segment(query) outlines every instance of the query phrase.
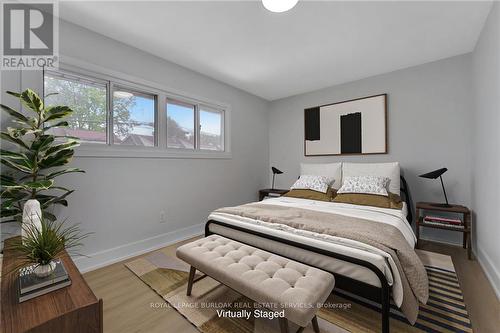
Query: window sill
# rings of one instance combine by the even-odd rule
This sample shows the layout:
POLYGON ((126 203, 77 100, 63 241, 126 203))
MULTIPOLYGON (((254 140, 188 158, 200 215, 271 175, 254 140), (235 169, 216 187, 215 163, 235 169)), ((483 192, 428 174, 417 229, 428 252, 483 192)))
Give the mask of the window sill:
POLYGON ((200 151, 164 149, 156 147, 142 147, 138 148, 131 146, 111 146, 100 144, 93 144, 85 143, 75 149, 75 157, 80 158, 151 158, 174 159, 231 159, 232 155, 231 152, 209 151, 200 151))

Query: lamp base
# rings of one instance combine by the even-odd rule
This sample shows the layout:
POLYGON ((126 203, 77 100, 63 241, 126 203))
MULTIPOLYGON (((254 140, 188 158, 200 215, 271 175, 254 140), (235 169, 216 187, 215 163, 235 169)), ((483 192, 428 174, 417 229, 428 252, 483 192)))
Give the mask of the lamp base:
POLYGON ((429 205, 436 207, 449 208, 453 206, 453 205, 446 203, 432 203, 429 205))

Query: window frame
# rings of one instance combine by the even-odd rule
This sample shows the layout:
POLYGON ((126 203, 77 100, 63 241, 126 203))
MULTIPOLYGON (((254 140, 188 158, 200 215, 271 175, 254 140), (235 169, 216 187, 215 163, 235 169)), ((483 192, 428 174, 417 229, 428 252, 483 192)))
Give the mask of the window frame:
MULTIPOLYGON (((223 108, 192 100, 175 98, 171 98, 167 95, 165 102, 165 110, 164 118, 167 119, 168 109, 167 111, 169 100, 173 102, 172 104, 184 105, 189 107, 193 107, 193 116, 194 122, 193 126, 194 132, 194 148, 180 148, 168 147, 168 142, 166 148, 168 151, 201 152, 222 153, 226 152, 226 142, 225 129, 226 125, 225 116, 226 110, 223 108), (219 113, 221 116, 221 124, 222 150, 213 150, 201 148, 201 144, 200 140, 201 136, 201 122, 200 111, 204 109, 209 112, 219 113)), ((168 135, 168 134, 165 122, 165 134, 168 135)))
MULTIPOLYGON (((231 127, 231 105, 215 101, 193 95, 143 79, 88 63, 69 57, 64 57, 64 62, 60 62, 59 69, 47 71, 56 74, 60 72, 78 77, 80 76, 101 81, 108 81, 110 85, 107 89, 107 98, 112 100, 113 85, 117 85, 123 88, 156 96, 155 107, 155 147, 127 145, 114 145, 98 143, 84 142, 75 149, 75 157, 113 157, 144 158, 219 159, 232 159, 230 131, 231 127), (204 105, 211 109, 220 110, 224 113, 223 133, 224 151, 167 148, 166 117, 166 113, 167 98, 196 105, 204 105)), ((113 128, 107 122, 107 135, 112 134, 113 128)), ((41 84, 44 89, 45 70, 42 74, 41 84)), ((112 117, 112 113, 108 113, 108 117, 112 117)), ((112 103, 107 103, 112 109, 112 103)))
POLYGON ((158 107, 158 94, 147 91, 136 89, 116 82, 110 81, 109 94, 110 104, 109 117, 109 121, 107 125, 107 129, 109 138, 108 146, 117 146, 138 147, 142 147, 149 148, 146 146, 124 145, 116 145, 114 142, 114 97, 115 87, 119 87, 126 91, 153 97, 154 105, 154 114, 153 119, 154 123, 153 128, 153 140, 154 144, 153 147, 158 147, 159 138, 158 117, 159 112, 158 107))

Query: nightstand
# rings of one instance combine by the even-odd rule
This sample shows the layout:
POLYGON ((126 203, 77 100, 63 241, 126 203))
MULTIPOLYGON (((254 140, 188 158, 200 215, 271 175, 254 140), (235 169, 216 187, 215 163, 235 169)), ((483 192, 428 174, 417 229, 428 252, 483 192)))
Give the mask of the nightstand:
POLYGON ((451 205, 447 207, 438 206, 434 203, 426 202, 417 202, 416 207, 416 227, 417 247, 420 237, 420 227, 434 228, 439 229, 459 232, 463 233, 463 248, 467 250, 468 259, 471 260, 471 212, 467 207, 460 205, 451 205), (424 221, 424 216, 420 215, 421 211, 426 212, 434 211, 435 212, 444 212, 458 214, 462 215, 462 225, 447 225, 432 223, 428 223, 424 221))
POLYGON ((288 192, 290 190, 280 189, 262 189, 260 190, 259 191, 259 201, 261 201, 267 196, 278 197, 288 192))

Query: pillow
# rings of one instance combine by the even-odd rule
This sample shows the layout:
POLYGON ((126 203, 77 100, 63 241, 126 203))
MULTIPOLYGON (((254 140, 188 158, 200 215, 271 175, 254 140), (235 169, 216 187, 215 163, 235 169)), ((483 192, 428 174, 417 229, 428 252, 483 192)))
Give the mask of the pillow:
POLYGON ((339 189, 342 185, 341 181, 342 177, 342 163, 320 163, 316 164, 302 163, 300 165, 300 175, 314 175, 330 177, 332 180, 332 184, 329 184, 335 189, 339 189))
POLYGON ((351 177, 346 177, 342 186, 338 191, 338 194, 345 193, 357 193, 372 194, 384 196, 388 196, 387 187, 390 179, 386 177, 368 176, 355 176, 351 177))
POLYGON ((282 196, 286 197, 290 197, 306 199, 312 200, 325 201, 330 202, 334 198, 336 194, 336 190, 329 187, 327 191, 327 193, 324 193, 312 190, 306 189, 293 189, 282 196))
POLYGON ((345 193, 343 194, 339 194, 332 200, 333 202, 353 204, 360 205, 371 206, 383 208, 388 208, 401 210, 403 208, 403 204, 400 196, 395 194, 391 193, 387 197, 383 196, 370 194, 352 193, 345 193))
POLYGON ((325 176, 307 175, 301 175, 299 179, 292 185, 291 190, 296 189, 307 189, 316 191, 324 193, 328 193, 327 192, 329 185, 333 180, 325 176))
POLYGON ((400 168, 398 162, 392 162, 388 163, 343 163, 342 170, 343 182, 346 177, 357 176, 373 176, 386 177, 390 178, 390 182, 388 186, 388 191, 400 195, 400 168))

